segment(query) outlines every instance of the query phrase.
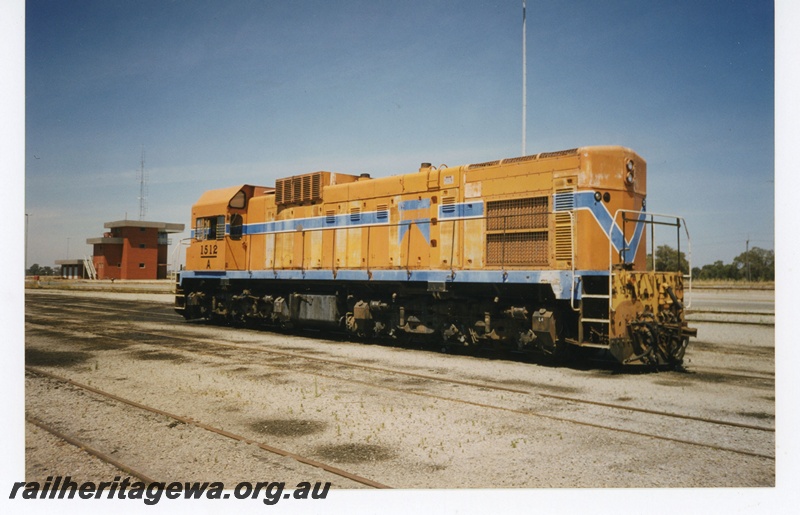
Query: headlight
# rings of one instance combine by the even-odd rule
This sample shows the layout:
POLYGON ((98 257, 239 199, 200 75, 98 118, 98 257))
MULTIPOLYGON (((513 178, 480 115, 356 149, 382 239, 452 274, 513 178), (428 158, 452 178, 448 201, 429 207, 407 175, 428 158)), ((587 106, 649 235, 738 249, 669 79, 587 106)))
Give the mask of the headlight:
POLYGON ((635 176, 635 166, 633 161, 629 159, 626 163, 626 169, 627 171, 625 179, 627 184, 631 186, 634 182, 635 176))

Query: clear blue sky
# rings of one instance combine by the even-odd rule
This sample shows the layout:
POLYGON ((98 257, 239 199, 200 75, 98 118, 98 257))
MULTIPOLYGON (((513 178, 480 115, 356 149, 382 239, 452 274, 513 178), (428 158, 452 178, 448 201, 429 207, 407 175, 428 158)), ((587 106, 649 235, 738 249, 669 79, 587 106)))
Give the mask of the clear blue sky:
MULTIPOLYGON (((146 219, 189 224, 190 208, 204 190, 242 183, 272 185, 277 178, 321 169, 378 176, 414 171, 422 161, 454 165, 517 156, 521 154, 521 1, 239 1, 96 1, 28 0, 26 12, 25 212, 29 213, 28 265, 91 255, 85 238, 101 236, 105 221, 139 217, 139 162, 144 145, 149 185, 146 219)), ((634 149, 648 161, 648 210, 684 215, 691 231, 695 267, 718 260, 729 262, 749 245, 774 249, 774 12, 772 2, 743 0, 605 1, 533 1, 528 1, 528 97, 527 152, 534 153, 597 144, 620 144, 634 149)))

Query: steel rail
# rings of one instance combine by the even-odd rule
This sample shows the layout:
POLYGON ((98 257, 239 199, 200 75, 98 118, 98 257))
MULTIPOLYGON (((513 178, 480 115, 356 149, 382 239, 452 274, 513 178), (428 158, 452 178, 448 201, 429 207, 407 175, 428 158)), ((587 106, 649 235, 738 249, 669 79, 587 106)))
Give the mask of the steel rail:
MULTIPOLYGON (((688 440, 627 429, 551 415, 531 410, 512 408, 426 393, 413 389, 397 388, 355 379, 345 379, 349 382, 400 393, 416 395, 422 397, 458 403, 473 406, 542 418, 559 422, 568 423, 599 429, 618 432, 642 437, 707 448, 709 449, 729 452, 772 460, 776 460, 775 456, 728 447, 688 440)), ((322 373, 301 371, 300 373, 341 381, 342 378, 322 373)))
POLYGON ((257 446, 263 450, 288 458, 313 467, 318 468, 339 476, 370 487, 381 489, 392 488, 383 484, 351 473, 339 468, 308 458, 299 455, 292 452, 262 443, 217 427, 206 424, 189 417, 179 415, 146 405, 64 377, 30 366, 24 367, 28 372, 62 382, 107 398, 142 410, 161 415, 186 424, 244 443, 257 446))
MULTIPOLYGON (((333 359, 323 358, 264 348, 231 342, 222 342, 198 338, 192 338, 168 334, 169 338, 191 342, 203 342, 207 344, 230 348, 247 350, 303 360, 392 374, 444 383, 529 395, 599 406, 644 413, 666 417, 690 420, 723 426, 738 427, 768 432, 775 432, 774 428, 739 423, 735 422, 649 409, 577 398, 560 396, 539 392, 471 381, 466 381, 375 366, 354 363, 333 359)), ((163 337, 163 334, 143 331, 138 331, 139 334, 163 337)), ((117 338, 106 333, 100 336, 117 338)), ((760 379, 770 379, 767 377, 752 377, 760 379)))
MULTIPOLYGON (((258 351, 275 355, 380 372, 388 373, 441 382, 529 395, 533 395, 565 401, 599 405, 605 407, 689 420, 712 424, 729 426, 768 432, 775 432, 773 428, 671 413, 581 399, 503 387, 482 383, 462 381, 422 374, 401 371, 380 367, 350 363, 342 361, 308 356, 233 343, 225 343, 199 338, 192 338, 168 335, 172 338, 194 342, 203 342, 217 346, 258 351)), ((524 410, 519 410, 447 397, 438 396, 408 389, 400 389, 353 379, 349 379, 313 372, 300 372, 312 375, 340 381, 347 381, 398 392, 407 393, 460 403, 542 417, 565 422, 633 434, 646 437, 706 447, 774 460, 773 456, 686 440, 596 424, 524 410)), ((164 336, 156 333, 139 332, 144 335, 164 336)))
POLYGON ((94 448, 82 441, 68 435, 52 427, 52 426, 29 414, 26 414, 26 421, 29 422, 74 446, 123 471, 126 473, 139 479, 146 483, 156 483, 156 481, 145 474, 132 468, 113 458, 107 454, 94 448))

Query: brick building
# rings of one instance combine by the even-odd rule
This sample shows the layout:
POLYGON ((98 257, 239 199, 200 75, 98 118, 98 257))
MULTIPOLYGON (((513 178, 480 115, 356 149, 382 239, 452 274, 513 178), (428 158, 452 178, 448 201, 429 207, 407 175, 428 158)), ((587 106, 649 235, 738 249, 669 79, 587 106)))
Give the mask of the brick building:
POLYGON ((85 241, 94 247, 92 260, 99 279, 165 279, 167 275, 168 249, 168 234, 182 232, 185 224, 142 221, 122 220, 103 224, 105 228, 110 230, 99 238, 90 238, 85 241))

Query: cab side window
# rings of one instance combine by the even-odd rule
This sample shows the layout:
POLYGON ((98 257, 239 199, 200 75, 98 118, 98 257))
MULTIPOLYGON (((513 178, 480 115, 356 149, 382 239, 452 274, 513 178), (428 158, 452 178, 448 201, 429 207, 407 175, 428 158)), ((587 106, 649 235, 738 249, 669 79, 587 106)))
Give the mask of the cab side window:
POLYGON ((218 215, 220 216, 205 217, 196 219, 195 228, 195 238, 197 241, 212 240, 220 240, 224 238, 225 232, 225 215, 218 215))
POLYGON ((241 240, 243 233, 243 217, 239 214, 233 213, 235 214, 231 214, 230 223, 230 238, 233 240, 241 240))

